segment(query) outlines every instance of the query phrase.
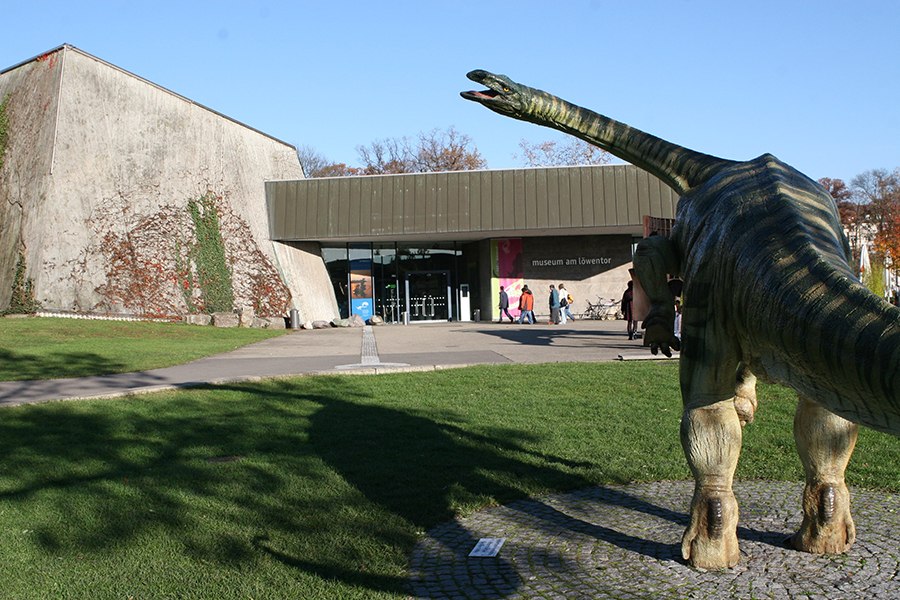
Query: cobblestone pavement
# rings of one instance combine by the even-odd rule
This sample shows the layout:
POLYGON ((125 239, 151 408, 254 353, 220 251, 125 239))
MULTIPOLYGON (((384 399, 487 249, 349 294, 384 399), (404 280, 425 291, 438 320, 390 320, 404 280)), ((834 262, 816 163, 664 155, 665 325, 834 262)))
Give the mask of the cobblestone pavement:
POLYGON ((802 484, 764 481, 735 482, 735 491, 741 510, 738 534, 742 555, 738 567, 718 572, 690 568, 680 557, 680 539, 688 520, 686 511, 693 489, 693 481, 680 481, 591 488, 575 492, 513 502, 505 506, 483 510, 468 517, 436 527, 413 549, 409 591, 414 598, 517 598, 524 599, 667 598, 812 599, 900 598, 900 495, 851 488, 853 513, 857 528, 857 541, 846 555, 818 556, 787 549, 782 542, 799 527, 802 484), (506 538, 496 558, 471 558, 467 556, 480 538, 506 538))

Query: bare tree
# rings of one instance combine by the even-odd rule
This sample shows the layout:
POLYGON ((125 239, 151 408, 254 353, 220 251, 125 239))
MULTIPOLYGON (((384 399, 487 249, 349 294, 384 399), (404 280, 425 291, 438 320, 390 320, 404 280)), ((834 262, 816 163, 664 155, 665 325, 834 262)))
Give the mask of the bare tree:
POLYGON ((564 141, 556 141, 550 140, 537 143, 531 143, 524 139, 518 142, 523 154, 520 158, 525 166, 530 167, 572 166, 579 165, 601 165, 609 163, 612 155, 600 148, 576 138, 569 138, 564 141))
POLYGON ((451 127, 446 130, 435 129, 429 132, 420 133, 414 142, 406 137, 377 140, 366 146, 358 146, 357 151, 363 164, 362 173, 368 174, 418 173, 427 172, 470 170, 486 168, 487 164, 469 137, 451 127))
POLYGON ((318 177, 320 172, 331 163, 322 155, 316 150, 310 146, 305 145, 297 148, 298 158, 305 176, 309 178, 318 177))
POLYGON ((349 166, 344 163, 336 163, 327 159, 310 146, 302 146, 298 148, 298 157, 306 178, 318 178, 360 175, 362 171, 358 168, 349 166))
POLYGON ((487 164, 468 135, 459 132, 451 126, 445 130, 436 129, 418 134, 415 140, 406 137, 375 140, 367 145, 359 145, 356 149, 363 167, 350 167, 343 163, 332 163, 308 145, 298 148, 298 155, 306 176, 311 178, 358 175, 370 175, 472 170, 487 168, 487 164))
POLYGON ((363 174, 360 168, 347 166, 345 163, 331 163, 321 168, 315 175, 316 178, 332 177, 357 176, 363 174))
POLYGON ((854 177, 851 182, 851 188, 854 196, 860 204, 867 205, 867 210, 875 224, 880 227, 884 225, 888 215, 891 211, 893 205, 900 197, 900 167, 892 172, 882 169, 875 169, 867 171, 854 177))
POLYGON ((427 133, 419 133, 418 145, 414 151, 414 163, 417 172, 432 172, 474 170, 486 168, 487 164, 473 143, 470 137, 457 131, 451 127, 444 131, 435 129, 427 133))
POLYGON ((368 175, 406 173, 415 172, 408 139, 404 138, 390 138, 392 139, 375 140, 367 146, 357 146, 357 152, 363 165, 361 172, 368 175))

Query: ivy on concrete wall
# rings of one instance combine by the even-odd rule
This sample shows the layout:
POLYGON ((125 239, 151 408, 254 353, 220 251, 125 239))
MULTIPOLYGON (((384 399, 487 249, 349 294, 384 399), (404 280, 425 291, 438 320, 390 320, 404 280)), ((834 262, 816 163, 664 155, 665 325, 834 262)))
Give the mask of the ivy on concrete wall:
POLYGON ((175 248, 174 259, 175 261, 176 283, 181 292, 188 313, 194 314, 200 312, 194 298, 194 292, 196 284, 189 254, 189 250, 184 249, 186 245, 176 236, 174 243, 175 248))
POLYGON ((198 285, 201 290, 207 312, 229 312, 233 310, 234 299, 231 269, 228 267, 216 203, 216 196, 210 192, 196 200, 189 200, 187 208, 195 226, 196 244, 190 253, 196 268, 198 285))
MULTIPOLYGON (((105 279, 94 289, 102 300, 90 308, 96 311, 136 314, 148 317, 168 317, 177 315, 231 311, 233 307, 253 307, 258 316, 282 316, 290 306, 291 296, 278 271, 256 243, 249 225, 236 213, 225 195, 212 192, 194 200, 186 199, 178 203, 157 202, 153 213, 145 213, 135 208, 137 203, 127 194, 118 194, 95 208, 86 226, 98 242, 84 250, 79 268, 72 269, 73 278, 89 270, 89 261, 98 255, 105 266, 105 279)), ((83 284, 73 279, 75 287, 83 284)))
POLYGON ((9 95, 6 95, 0 103, 0 168, 3 168, 4 159, 8 138, 8 121, 7 110, 9 95))
POLYGON ((31 314, 36 312, 42 307, 35 299, 35 294, 32 280, 26 277, 26 262, 24 252, 20 251, 17 261, 13 281, 9 308, 4 311, 8 314, 31 314))

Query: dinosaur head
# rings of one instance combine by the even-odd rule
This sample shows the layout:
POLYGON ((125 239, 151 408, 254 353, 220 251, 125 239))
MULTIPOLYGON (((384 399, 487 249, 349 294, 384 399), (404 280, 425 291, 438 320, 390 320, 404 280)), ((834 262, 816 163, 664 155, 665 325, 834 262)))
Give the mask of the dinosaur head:
POLYGON ((482 91, 467 91, 460 94, 465 99, 477 102, 494 111, 507 116, 521 119, 526 112, 528 92, 529 88, 516 83, 505 76, 495 74, 482 70, 473 70, 467 74, 467 78, 485 86, 489 89, 482 91))

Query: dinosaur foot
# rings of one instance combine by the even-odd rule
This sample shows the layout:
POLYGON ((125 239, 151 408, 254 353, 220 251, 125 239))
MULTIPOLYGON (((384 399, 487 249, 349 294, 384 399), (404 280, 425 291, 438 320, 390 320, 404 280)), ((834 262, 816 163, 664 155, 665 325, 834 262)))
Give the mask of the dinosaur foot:
POLYGON ((707 569, 721 569, 734 567, 739 561, 740 555, 736 533, 738 514, 737 502, 730 492, 726 495, 719 495, 712 497, 696 497, 692 503, 692 514, 691 523, 682 538, 682 555, 692 566, 707 569))
POLYGON ((794 549, 816 554, 839 554, 847 551, 855 540, 855 527, 850 511, 849 491, 844 483, 836 484, 809 484, 804 488, 803 505, 804 518, 799 531, 790 538, 790 544, 794 549))

